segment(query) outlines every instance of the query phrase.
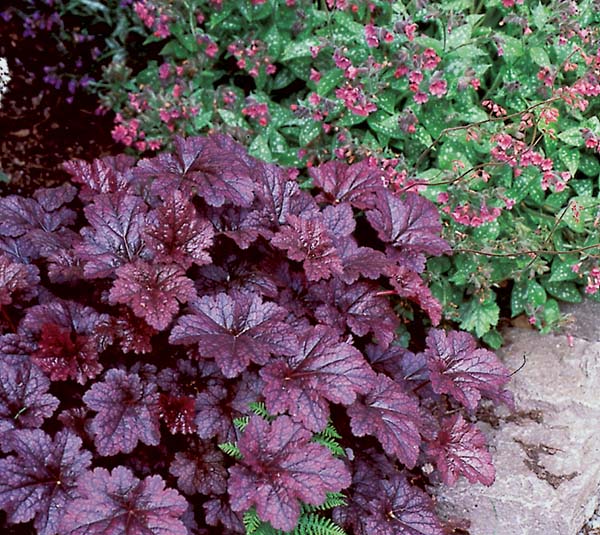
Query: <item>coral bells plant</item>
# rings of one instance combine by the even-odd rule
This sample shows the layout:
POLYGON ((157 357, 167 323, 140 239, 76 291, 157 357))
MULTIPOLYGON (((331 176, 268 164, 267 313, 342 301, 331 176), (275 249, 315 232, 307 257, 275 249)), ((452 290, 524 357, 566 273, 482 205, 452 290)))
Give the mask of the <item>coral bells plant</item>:
POLYGON ((311 192, 300 189, 296 171, 256 160, 228 136, 175 138, 174 150, 136 161, 127 155, 65 164, 73 183, 37 191, 29 198, 13 195, 0 199, 0 500, 5 526, 30 522, 38 535, 92 535, 113 532, 126 535, 228 533, 414 533, 441 535, 445 532, 425 488, 434 483, 454 484, 459 477, 489 485, 494 481, 494 468, 474 416, 483 399, 511 404, 505 387, 510 374, 492 352, 478 347, 469 333, 443 329, 440 306, 422 277, 427 258, 450 253, 434 203, 413 192, 401 194, 385 189, 382 170, 368 163, 329 162, 311 169, 311 192))

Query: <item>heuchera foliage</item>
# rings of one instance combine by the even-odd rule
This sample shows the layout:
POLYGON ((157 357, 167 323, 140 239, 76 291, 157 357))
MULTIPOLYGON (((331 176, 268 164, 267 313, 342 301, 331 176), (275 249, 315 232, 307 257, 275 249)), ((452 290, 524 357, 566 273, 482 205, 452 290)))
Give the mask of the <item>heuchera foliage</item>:
POLYGON ((511 403, 505 389, 509 371, 468 334, 441 329, 439 309, 422 276, 426 257, 449 252, 434 205, 418 195, 390 193, 375 166, 331 162, 312 170, 314 190, 301 190, 291 171, 257 161, 226 136, 177 139, 174 152, 138 162, 122 157, 66 164, 75 184, 38 191, 33 198, 11 196, 0 199, 0 447, 0 506, 9 524, 31 522, 39 535, 192 535, 213 532, 244 533, 243 514, 249 510, 278 530, 293 530, 305 505, 320 506, 330 493, 344 492, 348 503, 333 510, 333 518, 350 533, 441 535, 443 528, 423 487, 424 482, 453 484, 460 477, 490 485, 495 477, 491 459, 473 418, 482 398, 511 403), (325 438, 332 425, 341 436, 337 449, 325 438), (264 404, 265 415, 250 414, 258 402, 264 404), (425 462, 434 465, 433 473, 420 471, 425 462), (423 325, 438 326, 423 337, 423 325))

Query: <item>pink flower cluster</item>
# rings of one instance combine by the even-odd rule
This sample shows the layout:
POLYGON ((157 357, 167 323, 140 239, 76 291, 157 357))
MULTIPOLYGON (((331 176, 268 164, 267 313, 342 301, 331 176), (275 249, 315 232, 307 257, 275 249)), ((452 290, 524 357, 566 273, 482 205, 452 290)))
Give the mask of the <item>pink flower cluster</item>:
POLYGON ((563 191, 572 175, 567 171, 557 172, 553 169, 554 163, 552 159, 544 157, 541 153, 532 149, 524 142, 516 139, 507 133, 500 133, 492 136, 492 142, 496 144, 491 148, 491 155, 496 161, 508 164, 514 169, 514 176, 520 176, 525 168, 532 166, 538 168, 542 174, 541 188, 545 190, 551 188, 556 192, 563 191))
POLYGON ((426 83, 426 87, 422 86, 425 79, 424 71, 434 71, 440 62, 440 58, 434 50, 430 48, 426 48, 421 54, 415 54, 411 57, 407 54, 396 67, 394 74, 396 78, 406 77, 409 83, 409 90, 414 93, 414 101, 420 105, 426 103, 429 99, 429 95, 435 96, 440 98, 446 94, 448 88, 446 80, 442 76, 442 71, 435 71, 426 83))
POLYGON ((139 0, 134 3, 134 10, 137 15, 144 24, 145 26, 154 30, 153 35, 159 38, 165 38, 170 36, 170 31, 169 26, 170 18, 168 14, 161 11, 162 10, 146 0, 139 0))
POLYGON ((377 27, 372 24, 367 24, 364 29, 365 39, 368 46, 372 48, 377 48, 380 44, 381 41, 388 43, 394 42, 394 34, 390 32, 384 28, 377 27))
POLYGON ((485 201, 482 202, 478 211, 468 203, 459 204, 452 209, 448 202, 449 198, 447 193, 442 193, 438 195, 438 202, 445 205, 441 207, 442 212, 449 214, 452 219, 458 223, 467 226, 474 227, 478 227, 486 223, 495 221, 501 215, 501 209, 497 207, 488 207, 485 201))
POLYGON ((117 142, 123 143, 126 146, 135 146, 136 150, 143 151, 147 149, 156 150, 161 147, 161 140, 154 140, 146 141, 146 136, 144 131, 139 129, 140 120, 133 118, 128 121, 124 119, 120 113, 117 113, 115 120, 116 125, 111 132, 113 139, 117 142))
POLYGON ((362 85, 354 86, 348 84, 344 87, 336 89, 335 93, 336 97, 343 100, 346 107, 356 115, 367 117, 370 113, 377 111, 377 106, 372 102, 368 100, 363 91, 362 85))
POLYGON ((253 101, 249 101, 247 105, 241 110, 243 114, 254 119, 258 121, 259 125, 263 126, 267 126, 269 119, 269 112, 267 104, 263 103, 258 103, 253 101))
POLYGON ((585 289, 585 293, 590 294, 596 294, 600 288, 600 267, 593 267, 589 272, 587 279, 587 283, 585 289))
POLYGON ((237 41, 227 46, 227 51, 237 59, 237 64, 238 68, 245 70, 254 78, 258 77, 261 68, 263 65, 267 75, 272 75, 276 73, 277 69, 267 54, 267 48, 264 42, 257 40, 252 40, 248 46, 244 46, 244 43, 237 41))

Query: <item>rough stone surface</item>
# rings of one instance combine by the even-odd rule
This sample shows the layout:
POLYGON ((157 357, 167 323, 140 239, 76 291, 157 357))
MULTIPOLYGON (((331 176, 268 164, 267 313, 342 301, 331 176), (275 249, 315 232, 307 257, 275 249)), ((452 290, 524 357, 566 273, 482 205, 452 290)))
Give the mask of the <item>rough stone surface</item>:
POLYGON ((564 304, 560 307, 562 312, 571 316, 569 324, 566 330, 574 336, 589 341, 600 342, 600 302, 594 301, 590 299, 585 299, 582 303, 574 304, 564 304))
MULTIPOLYGON (((570 340, 567 336, 541 335, 534 330, 510 329, 505 333, 508 344, 498 353, 510 369, 515 370, 522 366, 524 354, 527 362, 512 378, 509 388, 515 393, 516 413, 502 412, 497 418, 492 416, 482 426, 493 452, 497 473, 496 482, 490 487, 469 484, 461 479, 454 488, 442 489, 438 497, 439 510, 443 516, 466 517, 471 519, 470 535, 574 535, 592 515, 597 504, 597 490, 600 479, 600 342, 590 341, 599 338, 590 324, 587 339, 577 338, 570 340)), ((600 315, 597 308, 594 318, 597 322, 600 315)))

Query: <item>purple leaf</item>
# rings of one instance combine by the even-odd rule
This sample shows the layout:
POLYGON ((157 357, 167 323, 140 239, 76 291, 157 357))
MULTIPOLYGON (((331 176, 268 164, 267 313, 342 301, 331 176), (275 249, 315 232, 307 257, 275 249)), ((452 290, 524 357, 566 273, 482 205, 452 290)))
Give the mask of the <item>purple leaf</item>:
POLYGON ((207 495, 224 494, 227 489, 227 472, 224 466, 224 455, 210 443, 201 442, 198 446, 184 452, 177 452, 169 469, 170 474, 177 477, 177 484, 179 489, 186 494, 191 495, 198 493, 207 495))
POLYGON ((404 200, 387 189, 378 196, 375 208, 367 211, 367 218, 372 227, 376 230, 381 240, 403 250, 407 250, 413 253, 423 253, 431 255, 438 255, 451 252, 447 242, 441 238, 442 227, 436 206, 430 201, 417 194, 408 192, 404 200))
POLYGON ((379 286, 373 283, 365 282, 359 282, 352 285, 347 285, 335 280, 330 283, 323 284, 312 292, 324 305, 318 306, 316 316, 319 321, 326 324, 336 325, 342 329, 344 322, 357 336, 366 336, 370 331, 375 336, 377 343, 385 347, 389 346, 395 335, 395 330, 398 325, 398 320, 386 297, 379 294, 379 286))
POLYGON ((213 208, 209 207, 203 214, 212 224, 216 232, 226 236, 233 240, 240 249, 247 249, 258 237, 262 226, 257 213, 244 208, 233 207, 221 208, 213 208))
POLYGON ((202 197, 209 205, 218 207, 226 203, 247 207, 252 203, 254 184, 251 178, 253 162, 243 147, 224 135, 214 135, 210 137, 192 137, 185 139, 176 136, 174 143, 175 147, 175 154, 163 153, 154 158, 141 160, 133 171, 136 176, 142 178, 153 178, 152 191, 160 195, 178 188, 186 194, 194 193, 202 197))
POLYGON ((36 230, 50 233, 58 230, 62 227, 72 224, 75 219, 75 212, 66 208, 64 208, 54 211, 47 211, 34 199, 13 195, 8 196, 0 199, 0 236, 15 237, 22 236, 31 231, 36 230))
POLYGON ((156 385, 152 383, 144 383, 137 374, 127 374, 124 370, 110 369, 106 374, 103 382, 96 383, 83 395, 83 400, 89 408, 98 413, 91 422, 90 430, 94 437, 94 442, 99 454, 103 456, 115 455, 120 452, 129 453, 134 450, 139 440, 148 445, 157 445, 160 441, 159 412, 159 398, 156 385))
POLYGON ((91 453, 81 450, 81 440, 69 431, 58 432, 53 441, 43 430, 16 430, 5 437, 3 446, 6 451, 13 450, 16 454, 0 460, 0 508, 6 511, 9 523, 19 523, 32 521, 38 535, 56 535, 59 525, 65 506, 73 499, 76 482, 91 463, 91 453))
POLYGON ((118 313, 115 312, 111 317, 109 323, 102 326, 100 332, 113 342, 118 342, 119 346, 124 353, 133 352, 137 354, 150 353, 152 350, 152 338, 158 331, 149 325, 143 320, 135 316, 129 308, 123 307, 119 307, 118 313))
POLYGON ((80 479, 78 486, 78 497, 69 503, 61 525, 61 534, 68 535, 188 535, 187 529, 180 519, 187 509, 187 501, 176 491, 165 487, 165 483, 161 477, 156 475, 148 477, 141 481, 134 476, 131 471, 119 465, 110 472, 103 468, 97 468, 80 479))
POLYGON ((147 246, 155 253, 157 260, 168 263, 173 262, 181 265, 183 269, 187 269, 194 263, 199 266, 209 264, 212 260, 207 250, 212 246, 214 233, 212 225, 207 221, 200 219, 192 202, 179 191, 176 190, 167 195, 163 205, 149 213, 147 220, 147 226, 144 230, 147 246))
POLYGON ((198 436, 204 439, 209 439, 217 436, 219 442, 225 442, 235 440, 235 434, 231 416, 231 409, 229 405, 228 390, 220 384, 211 384, 202 392, 197 395, 195 404, 196 414, 195 422, 198 436))
POLYGON ((365 209, 373 206, 376 192, 383 189, 383 174, 381 170, 365 161, 350 165, 340 161, 331 161, 314 168, 309 169, 309 174, 313 179, 314 185, 322 189, 323 193, 318 200, 324 200, 332 204, 347 202, 360 209, 365 209))
POLYGON ((427 445, 427 453, 434 461, 441 475, 442 481, 449 485, 454 485, 461 475, 465 476, 471 483, 479 482, 488 486, 492 485, 495 479, 495 471, 490 453, 487 449, 485 437, 482 432, 473 425, 465 420, 461 414, 456 414, 443 420, 441 425, 441 429, 435 441, 427 445))
POLYGON ((343 270, 341 261, 326 227, 321 218, 313 217, 309 219, 289 214, 287 218, 287 225, 282 227, 280 231, 271 239, 271 244, 277 248, 286 250, 289 258, 296 261, 302 262, 308 280, 315 281, 330 278, 332 274, 342 275, 343 270))
POLYGON ((0 306, 5 305, 10 305, 14 299, 21 297, 25 300, 32 298, 37 294, 37 286, 40 281, 38 268, 32 265, 28 265, 12 261, 10 257, 0 253, 0 306))
POLYGON ((387 453, 395 456, 405 465, 409 468, 414 468, 418 456, 421 439, 419 431, 420 416, 418 402, 404 391, 400 385, 381 373, 377 378, 375 386, 362 402, 358 401, 346 410, 351 419, 351 428, 354 436, 375 435, 387 453))
POLYGON ((433 389, 437 394, 449 394, 471 411, 475 410, 480 400, 482 395, 494 400, 511 403, 507 392, 501 389, 509 381, 510 372, 492 352, 485 349, 477 349, 475 340, 469 333, 452 331, 447 334, 442 330, 431 329, 426 339, 427 347, 424 353, 430 373, 430 378, 433 389))
POLYGON ((143 318, 151 326, 160 331, 166 329, 179 310, 180 303, 185 303, 196 296, 193 281, 185 276, 185 272, 177 264, 148 263, 140 259, 116 269, 117 278, 112 287, 109 294, 109 303, 114 304, 119 303, 129 305, 136 316, 143 318))
POLYGON ((430 290, 418 273, 409 269, 405 266, 396 266, 389 271, 390 278, 390 282, 399 296, 407 298, 419 305, 429 316, 433 325, 438 325, 442 316, 442 308, 440 303, 432 294, 430 290))
MULTIPOLYGON (((247 533, 242 521, 242 514, 234 512, 225 496, 220 496, 216 498, 209 500, 202 505, 205 512, 205 517, 206 523, 210 526, 219 526, 220 524, 229 531, 219 531, 225 535, 230 535, 230 533, 243 534, 247 533)), ((211 531, 207 531, 207 535, 210 535, 211 531)))
POLYGON ((352 208, 349 203, 343 203, 333 206, 328 206, 322 211, 323 222, 326 227, 335 241, 336 240, 348 237, 354 232, 356 225, 352 208))
POLYGON ((244 511, 255 505, 260 520, 269 522, 274 528, 290 531, 296 526, 300 513, 300 502, 316 505, 320 505, 325 501, 327 492, 338 492, 350 485, 351 479, 348 470, 342 461, 334 458, 325 446, 310 442, 311 434, 299 424, 294 423, 286 416, 281 416, 269 423, 257 416, 252 416, 238 444, 242 456, 241 465, 236 465, 230 468, 230 478, 228 490, 231 497, 231 506, 234 511, 244 511))
POLYGON ((392 262, 385 254, 369 247, 358 247, 356 240, 350 236, 335 241, 335 245, 342 262, 343 270, 343 274, 339 277, 347 284, 353 284, 362 276, 366 278, 376 280, 383 274, 388 271, 392 262))
POLYGON ((73 159, 64 163, 63 167, 71 176, 73 182, 81 184, 82 188, 80 194, 80 198, 85 201, 93 199, 97 194, 104 193, 115 193, 121 191, 128 191, 131 177, 126 174, 125 170, 132 166, 135 160, 130 157, 120 155, 117 160, 112 161, 108 158, 104 159, 96 159, 91 163, 78 159, 73 159))
POLYGON ((318 215, 319 210, 317 204, 311 196, 305 192, 301 191, 296 181, 290 179, 285 170, 278 166, 261 162, 254 174, 258 184, 257 195, 260 201, 260 214, 262 222, 261 234, 269 240, 272 236, 272 231, 275 231, 286 222, 287 216, 291 214, 307 218, 318 215))
POLYGON ((77 188, 69 184, 64 183, 60 186, 51 188, 42 188, 35 191, 33 195, 34 198, 45 211, 51 212, 56 210, 62 206, 71 202, 77 194, 77 188))
POLYGON ((93 204, 87 206, 84 210, 87 219, 91 226, 82 228, 83 243, 75 248, 80 259, 85 262, 84 271, 86 278, 102 278, 112 276, 116 268, 137 258, 148 258, 148 252, 145 248, 142 233, 145 223, 146 204, 139 198, 125 193, 114 193, 96 196, 93 204))
POLYGON ((369 505, 370 515, 364 518, 364 533, 382 535, 443 535, 444 533, 435 512, 434 505, 430 497, 418 488, 410 484, 405 475, 398 474, 381 481, 380 488, 369 505))
POLYGON ((50 382, 44 374, 27 357, 17 357, 1 356, 0 361, 0 434, 15 428, 39 428, 46 418, 50 417, 58 406, 59 400, 48 393, 50 382))
POLYGON ((292 329, 281 321, 286 314, 285 310, 270 302, 265 302, 256 294, 233 292, 229 295, 222 293, 197 299, 190 304, 193 314, 181 316, 172 331, 169 340, 171 344, 190 344, 197 343, 201 358, 214 358, 224 375, 229 378, 235 377, 247 368, 251 361, 260 364, 266 364, 269 354, 292 355, 297 349, 297 343, 292 329))
POLYGON ((281 414, 287 410, 294 421, 303 423, 306 428, 314 432, 322 431, 326 426, 329 415, 329 402, 349 405, 355 401, 357 393, 366 394, 374 385, 375 375, 359 351, 349 344, 340 341, 338 332, 329 327, 319 325, 303 332, 299 337, 300 353, 268 364, 259 373, 266 383, 263 392, 269 414, 281 414))
POLYGON ((196 426, 194 421, 195 417, 195 399, 189 396, 179 396, 160 394, 160 416, 169 430, 173 434, 190 434, 196 432, 196 426))
POLYGON ((55 381, 72 379, 81 384, 101 373, 102 367, 98 360, 99 354, 104 348, 102 337, 97 335, 97 329, 109 320, 106 314, 99 314, 93 309, 72 301, 64 301, 56 299, 48 303, 29 308, 19 327, 19 333, 38 344, 31 356, 35 363, 55 381))

